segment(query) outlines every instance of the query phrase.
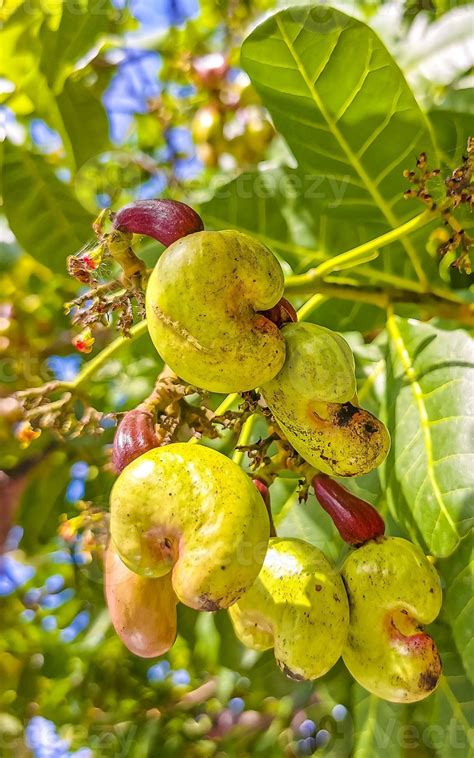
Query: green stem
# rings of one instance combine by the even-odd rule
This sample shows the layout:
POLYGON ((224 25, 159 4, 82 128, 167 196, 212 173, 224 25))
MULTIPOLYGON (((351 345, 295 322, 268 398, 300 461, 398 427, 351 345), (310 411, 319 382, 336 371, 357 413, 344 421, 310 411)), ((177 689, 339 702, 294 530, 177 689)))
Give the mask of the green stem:
POLYGON ((126 344, 131 344, 147 332, 147 324, 145 319, 130 329, 130 335, 127 337, 123 336, 119 336, 108 345, 104 349, 88 362, 74 380, 66 386, 71 389, 76 391, 89 381, 91 377, 121 349, 126 344))
POLYGON ((232 407, 232 406, 240 397, 239 393, 232 393, 227 395, 220 405, 216 408, 215 412, 214 412, 216 416, 222 415, 228 410, 232 407))
MULTIPOLYGON (((253 414, 248 417, 244 423, 235 447, 244 446, 248 444, 252 433, 253 427, 257 418, 257 414, 253 414)), ((235 449, 232 459, 236 464, 240 465, 244 457, 245 453, 243 451, 235 449)))
POLYGON ((374 305, 384 310, 392 303, 404 303, 420 306, 431 314, 435 314, 470 325, 474 324, 474 310, 472 305, 452 299, 436 292, 416 292, 392 288, 383 289, 378 287, 362 287, 356 284, 339 284, 336 279, 330 282, 322 281, 316 285, 317 291, 310 299, 305 302, 298 312, 300 320, 304 320, 319 304, 329 298, 374 305))
POLYGON ((427 210, 400 226, 380 236, 354 248, 324 261, 315 268, 303 275, 288 277, 286 284, 288 291, 296 284, 300 285, 304 282, 313 284, 329 273, 363 263, 376 257, 379 253, 379 249, 388 245, 428 224, 436 216, 433 211, 427 210))
POLYGON ((297 311, 298 317, 300 321, 304 321, 318 306, 325 302, 327 298, 323 295, 319 293, 315 293, 312 297, 307 300, 297 311))

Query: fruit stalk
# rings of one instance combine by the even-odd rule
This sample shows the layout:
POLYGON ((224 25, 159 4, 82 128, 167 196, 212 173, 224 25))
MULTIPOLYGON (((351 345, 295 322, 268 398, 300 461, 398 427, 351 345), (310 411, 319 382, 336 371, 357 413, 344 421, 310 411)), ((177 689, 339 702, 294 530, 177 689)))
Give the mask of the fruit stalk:
POLYGON ((369 540, 384 535, 385 525, 383 519, 375 508, 367 502, 357 497, 329 477, 323 474, 317 474, 312 480, 315 494, 322 508, 329 514, 341 537, 345 542, 353 546, 360 546, 369 540))
POLYGON ((268 486, 262 481, 258 479, 254 478, 253 483, 262 496, 264 502, 268 513, 270 524, 270 537, 277 537, 276 532, 273 520, 271 505, 270 494, 268 486))

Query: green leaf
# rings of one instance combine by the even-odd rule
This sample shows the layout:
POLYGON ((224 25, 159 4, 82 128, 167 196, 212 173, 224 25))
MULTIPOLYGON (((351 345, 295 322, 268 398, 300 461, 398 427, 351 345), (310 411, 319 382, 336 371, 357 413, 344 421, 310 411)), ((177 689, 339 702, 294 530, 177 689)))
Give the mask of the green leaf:
POLYGON ((472 114, 446 110, 434 110, 429 113, 429 118, 433 128, 438 146, 443 159, 447 165, 452 168, 460 164, 463 155, 467 146, 467 141, 473 130, 473 119, 472 114))
POLYGON ((354 739, 353 758, 372 758, 383 754, 388 758, 402 758, 403 754, 401 740, 406 725, 407 713, 406 706, 387 702, 364 690, 361 686, 354 682, 351 689, 351 712, 354 724, 354 739))
POLYGON ((325 177, 321 189, 324 193, 323 205, 329 212, 366 220, 381 221, 393 228, 414 213, 401 197, 406 186, 402 172, 422 150, 435 153, 428 124, 397 65, 375 33, 364 24, 334 9, 308 6, 288 9, 274 15, 254 30, 244 43, 242 50, 242 62, 274 120, 278 130, 285 138, 298 163, 300 171, 310 171, 325 177), (343 203, 331 210, 330 178, 347 182, 343 203))
POLYGON ((22 109, 26 110, 24 100, 26 96, 31 103, 31 109, 35 111, 35 116, 44 119, 49 125, 60 133, 66 152, 70 155, 71 149, 68 135, 54 95, 45 76, 38 65, 38 61, 41 57, 43 51, 39 36, 44 19, 42 12, 39 8, 23 3, 10 17, 6 23, 2 32, 2 55, 0 65, 0 75, 12 81, 16 87, 16 91, 13 96, 13 103, 19 100, 22 109))
POLYGON ((388 321, 388 337, 386 404, 387 423, 392 436, 392 446, 385 468, 388 504, 394 516, 412 538, 419 540, 432 554, 443 557, 451 553, 469 528, 474 491, 474 462, 471 442, 474 434, 473 395, 474 344, 465 331, 445 331, 417 321, 393 317, 388 321))
POLYGON ((4 209, 11 229, 24 249, 43 264, 54 270, 65 271, 66 256, 73 253, 78 249, 92 236, 91 227, 92 219, 75 198, 70 188, 56 177, 53 171, 43 158, 33 154, 22 148, 7 142, 4 146, 3 190, 4 196, 4 209))
POLYGON ((217 189, 212 199, 202 205, 201 210, 206 225, 217 229, 230 227, 256 236, 296 270, 301 270, 314 263, 319 263, 336 253, 341 252, 351 247, 355 237, 364 232, 361 228, 342 225, 339 221, 331 220, 324 214, 313 212, 320 192, 318 182, 311 178, 304 179, 296 170, 286 168, 272 170, 247 172, 217 189))
POLYGON ((66 81, 63 89, 57 100, 64 124, 68 133, 77 168, 81 167, 89 159, 109 149, 110 145, 108 135, 109 128, 106 114, 99 97, 81 81, 70 78, 66 81), (87 130, 83 127, 87 123, 87 130))
POLYGON ((303 540, 312 544, 324 553, 326 557, 333 562, 337 561, 343 547, 343 544, 330 518, 323 510, 312 494, 306 502, 299 503, 295 485, 289 493, 286 501, 276 515, 274 519, 275 526, 279 537, 291 537, 303 540))
POLYGON ((430 627, 429 632, 435 639, 443 661, 443 673, 436 691, 426 699, 410 707, 413 718, 421 725, 424 744, 442 758, 455 758, 472 754, 472 726, 474 714, 473 689, 465 675, 461 661, 456 651, 450 631, 448 627, 438 623, 430 627))
POLYGON ((54 451, 34 471, 20 502, 18 517, 18 523, 24 528, 24 536, 21 547, 28 553, 33 555, 37 552, 39 545, 47 543, 57 532, 59 514, 64 510, 64 503, 60 498, 70 477, 67 462, 67 457, 63 451, 54 451))
POLYGON ((42 52, 40 66, 41 70, 45 75, 52 90, 57 94, 61 91, 68 76, 75 70, 77 61, 93 49, 98 39, 108 31, 110 26, 109 15, 111 11, 109 1, 85 0, 74 0, 74 3, 61 3, 62 12, 59 24, 44 24, 41 31, 42 52))
POLYGON ((473 571, 474 567, 472 534, 468 534, 462 541, 459 547, 449 558, 439 561, 436 566, 443 580, 444 590, 444 600, 441 618, 451 627, 453 639, 467 675, 474 685, 474 607, 473 586, 474 582, 473 571))
POLYGON ((384 325, 386 316, 383 310, 373 305, 347 300, 341 300, 336 297, 332 297, 322 301, 312 313, 304 320, 338 331, 358 331, 364 333, 370 332, 377 328, 384 325))
MULTIPOLYGON (((310 215, 325 227, 327 218, 344 219, 344 233, 352 233, 352 239, 344 248, 348 250, 400 225, 418 212, 418 204, 406 202, 403 196, 408 186, 402 170, 414 166, 417 155, 424 150, 437 161, 429 124, 395 62, 374 32, 361 22, 333 9, 324 7, 298 7, 279 12, 254 30, 244 43, 242 50, 242 62, 297 162, 296 174, 301 185, 297 205, 299 212, 310 215)), ((370 267, 384 274, 391 272, 409 279, 415 276, 425 285, 429 276, 438 279, 436 267, 426 252, 424 244, 407 235, 384 251, 383 260, 370 267)))

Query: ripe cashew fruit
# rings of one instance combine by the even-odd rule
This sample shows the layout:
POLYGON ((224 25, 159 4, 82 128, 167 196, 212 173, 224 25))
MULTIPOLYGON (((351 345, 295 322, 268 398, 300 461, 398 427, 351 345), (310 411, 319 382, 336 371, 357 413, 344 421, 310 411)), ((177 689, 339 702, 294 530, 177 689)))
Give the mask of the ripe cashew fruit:
POLYGON ((324 473, 341 477, 362 475, 370 471, 381 463, 389 450, 390 442, 388 431, 380 420, 367 411, 349 402, 355 398, 356 386, 353 357, 348 344, 340 335, 316 325, 299 322, 283 326, 281 330, 286 342, 286 360, 280 372, 268 383, 260 385, 262 393, 276 420, 292 445, 304 459, 324 473))
POLYGON ((106 552, 105 561, 105 591, 107 604, 112 622, 116 632, 126 647, 137 656, 148 658, 164 655, 174 644, 177 632, 176 611, 177 599, 172 587, 170 574, 157 578, 145 578, 131 571, 122 561, 111 542, 106 552))
POLYGON ((182 603, 198 610, 215 610, 228 607, 250 587, 260 571, 269 537, 269 518, 262 497, 248 476, 230 459, 213 449, 184 443, 175 443, 150 450, 129 464, 122 472, 115 483, 111 495, 111 535, 120 557, 130 569, 145 577, 161 577, 171 572, 174 591, 182 603))
POLYGON ((349 632, 343 654, 343 659, 352 676, 366 689, 379 697, 392 702, 415 702, 428 696, 437 686, 441 673, 442 665, 435 642, 423 630, 421 625, 431 623, 441 610, 442 596, 438 574, 419 547, 402 538, 392 537, 380 537, 367 543, 350 554, 343 565, 342 574, 349 600, 350 614, 349 632))
POLYGON ((282 269, 270 250, 250 236, 231 230, 195 233, 178 240, 163 253, 149 279, 146 296, 146 309, 149 332, 157 350, 168 366, 187 382, 207 390, 226 393, 249 390, 274 377, 283 365, 285 354, 285 342, 277 326, 259 312, 272 308, 281 298, 284 286, 282 269))
POLYGON ((337 661, 341 654, 346 639, 349 613, 346 593, 340 576, 320 551, 312 545, 298 539, 271 538, 262 570, 251 588, 228 610, 237 636, 245 646, 258 650, 265 650, 273 647, 276 660, 279 666, 289 677, 299 680, 315 679, 326 673, 337 661))

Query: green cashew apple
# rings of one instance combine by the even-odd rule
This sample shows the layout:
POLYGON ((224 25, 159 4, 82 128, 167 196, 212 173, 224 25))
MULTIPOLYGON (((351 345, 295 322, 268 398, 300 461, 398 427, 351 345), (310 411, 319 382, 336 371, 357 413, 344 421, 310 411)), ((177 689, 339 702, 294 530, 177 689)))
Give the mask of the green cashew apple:
POLYGON ((124 644, 135 655, 146 658, 156 657, 165 654, 173 645, 176 637, 177 629, 176 611, 177 599, 172 587, 170 574, 157 578, 145 578, 131 571, 122 561, 111 542, 106 552, 105 561, 105 588, 106 600, 113 626, 124 644))
POLYGON ((343 655, 344 662, 352 675, 364 688, 381 698, 393 702, 414 702, 427 697, 437 686, 441 673, 441 661, 435 642, 423 630, 421 625, 431 623, 437 616, 443 603, 439 577, 435 569, 419 547, 402 538, 392 537, 379 537, 351 553, 344 563, 342 574, 349 600, 350 614, 349 632, 343 655))
POLYGON ((230 230, 210 232, 204 231, 189 235, 175 242, 163 253, 149 279, 146 296, 146 309, 149 332, 158 352, 173 371, 189 383, 210 391, 226 393, 249 390, 271 379, 282 367, 285 355, 285 342, 277 326, 259 312, 273 307, 282 297, 284 286, 282 269, 272 252, 261 243, 245 234, 230 230))
POLYGON ((286 360, 280 372, 269 382, 261 385, 262 393, 275 418, 291 444, 304 459, 323 473, 341 477, 362 475, 370 471, 381 463, 389 450, 390 440, 388 432, 380 420, 367 411, 351 403, 355 399, 356 387, 353 356, 348 345, 341 336, 317 325, 299 322, 285 325, 281 330, 286 342, 286 360))
POLYGON ((260 571, 269 537, 269 518, 263 499, 249 477, 231 460, 215 450, 198 445, 176 443, 149 450, 124 468, 113 487, 111 495, 111 535, 119 555, 128 568, 144 577, 162 577, 172 571, 172 585, 177 596, 182 603, 198 610, 215 610, 228 607, 250 587, 260 571))
POLYGON ((298 539, 271 538, 262 570, 251 588, 228 610, 237 636, 245 646, 258 650, 265 650, 273 647, 276 660, 280 668, 290 677, 299 680, 310 680, 322 676, 336 663, 342 652, 347 634, 349 612, 346 593, 340 576, 317 547, 298 539))

